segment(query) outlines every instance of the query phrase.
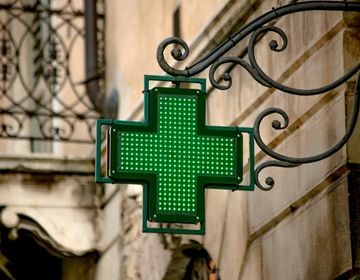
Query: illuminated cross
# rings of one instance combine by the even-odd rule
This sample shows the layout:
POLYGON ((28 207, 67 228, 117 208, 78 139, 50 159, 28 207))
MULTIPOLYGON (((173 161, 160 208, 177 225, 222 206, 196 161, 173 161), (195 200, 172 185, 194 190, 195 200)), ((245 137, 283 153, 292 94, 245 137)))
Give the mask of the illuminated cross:
POLYGON ((242 177, 242 136, 238 131, 237 127, 223 127, 205 126, 205 93, 201 90, 173 88, 155 88, 145 94, 145 122, 134 122, 116 121, 110 128, 109 177, 117 182, 146 184, 148 193, 146 214, 149 221, 171 223, 186 223, 195 224, 204 221, 205 212, 204 197, 204 188, 234 189, 240 184, 242 177))

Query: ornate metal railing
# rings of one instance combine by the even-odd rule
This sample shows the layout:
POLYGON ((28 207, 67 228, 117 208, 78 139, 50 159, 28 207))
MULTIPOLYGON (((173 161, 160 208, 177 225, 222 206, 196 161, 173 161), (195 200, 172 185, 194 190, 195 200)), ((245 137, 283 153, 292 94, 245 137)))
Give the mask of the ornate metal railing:
MULTIPOLYGON (((360 63, 339 79, 323 87, 311 89, 299 89, 286 86, 275 81, 262 70, 257 61, 255 55, 255 45, 257 41, 264 33, 270 32, 278 34, 282 41, 280 44, 275 40, 270 41, 269 46, 272 51, 281 52, 286 49, 288 42, 287 35, 281 28, 271 25, 271 21, 286 15, 298 12, 319 10, 324 11, 347 11, 360 12, 360 2, 318 1, 310 1, 292 4, 275 9, 263 15, 246 25, 221 44, 199 61, 192 65, 183 69, 177 69, 169 65, 165 59, 164 50, 171 44, 177 45, 171 52, 172 57, 179 62, 186 59, 189 53, 189 47, 182 39, 175 37, 166 39, 159 45, 157 53, 157 59, 161 68, 170 75, 190 77, 200 73, 210 66, 209 77, 210 81, 213 86, 218 89, 223 90, 229 89, 232 84, 232 79, 229 71, 222 74, 220 80, 216 78, 216 71, 221 65, 230 63, 238 65, 244 68, 254 79, 265 87, 274 88, 285 93, 304 96, 311 96, 325 93, 337 87, 347 81, 360 70, 360 63), (249 62, 239 57, 222 57, 239 43, 249 36, 250 38, 247 48, 249 62)), ((264 168, 271 167, 293 167, 322 160, 332 155, 343 147, 349 139, 353 132, 359 115, 360 99, 360 73, 359 73, 355 90, 353 110, 350 122, 344 135, 337 144, 326 151, 312 156, 301 158, 290 157, 279 153, 270 148, 262 139, 260 131, 260 125, 264 118, 272 114, 277 114, 281 116, 282 120, 276 120, 272 122, 272 127, 277 130, 283 130, 287 128, 289 124, 289 118, 286 112, 279 108, 269 108, 259 114, 254 123, 254 134, 255 140, 261 150, 274 159, 260 164, 255 170, 255 183, 261 190, 271 190, 274 186, 274 181, 272 177, 267 177, 265 181, 266 187, 259 181, 259 174, 264 168)))
POLYGON ((90 1, 56 0, 6 0, 0 2, 0 138, 39 140, 66 141, 85 143, 93 143, 95 138, 94 128, 96 119, 103 113, 101 105, 104 99, 104 33, 104 0, 90 1), (92 23, 90 28, 85 27, 92 23))

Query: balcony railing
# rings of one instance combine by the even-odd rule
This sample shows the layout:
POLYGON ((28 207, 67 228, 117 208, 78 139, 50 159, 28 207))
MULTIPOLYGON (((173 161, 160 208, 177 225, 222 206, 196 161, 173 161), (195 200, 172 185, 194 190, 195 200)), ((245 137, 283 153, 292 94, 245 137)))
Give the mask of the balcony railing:
POLYGON ((105 64, 104 43, 105 26, 104 5, 104 0, 91 1, 73 0, 7 0, 0 3, 0 138, 29 140, 32 144, 41 141, 64 141, 82 143, 93 143, 95 138, 95 121, 102 113, 102 109, 99 105, 104 99, 105 84, 104 79, 105 64))

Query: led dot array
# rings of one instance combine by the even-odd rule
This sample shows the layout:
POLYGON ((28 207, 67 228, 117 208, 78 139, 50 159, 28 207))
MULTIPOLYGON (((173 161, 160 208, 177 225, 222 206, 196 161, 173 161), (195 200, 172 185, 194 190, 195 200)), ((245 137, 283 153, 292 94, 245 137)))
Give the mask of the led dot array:
POLYGON ((159 95, 158 100, 159 115, 157 133, 135 132, 122 132, 120 136, 120 147, 121 161, 120 170, 126 172, 133 172, 158 173, 158 200, 157 211, 167 213, 195 214, 196 210, 196 179, 198 175, 205 176, 235 176, 235 139, 211 136, 201 136, 196 134, 197 100, 195 96, 181 96, 159 95))

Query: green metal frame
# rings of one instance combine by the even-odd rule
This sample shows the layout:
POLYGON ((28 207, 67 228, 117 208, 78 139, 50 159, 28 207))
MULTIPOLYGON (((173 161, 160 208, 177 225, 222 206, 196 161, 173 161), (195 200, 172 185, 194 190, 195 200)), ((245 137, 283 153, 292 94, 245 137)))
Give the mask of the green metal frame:
POLYGON ((169 233, 186 234, 205 234, 205 213, 204 188, 239 190, 246 190, 250 191, 254 190, 254 137, 252 128, 226 127, 206 126, 205 119, 205 101, 206 83, 205 79, 199 79, 179 77, 145 76, 144 93, 145 97, 144 114, 144 122, 134 122, 111 120, 98 120, 97 125, 96 160, 95 176, 98 183, 135 183, 142 184, 144 197, 143 202, 143 232, 169 233), (134 132, 157 132, 157 121, 153 119, 158 117, 157 98, 160 90, 161 95, 187 94, 198 99, 197 126, 197 135, 204 136, 230 137, 236 140, 236 155, 242 154, 242 134, 249 134, 250 179, 248 185, 241 185, 243 160, 242 156, 237 158, 236 176, 219 177, 211 176, 197 176, 197 209, 196 213, 192 216, 179 218, 178 215, 173 216, 169 214, 161 214, 157 212, 155 203, 158 197, 156 192, 156 188, 151 186, 156 186, 157 178, 156 174, 129 172, 119 172, 120 159, 117 135, 119 131, 134 132), (108 173, 105 177, 101 173, 101 139, 103 126, 108 126, 108 173), (188 89, 181 89, 171 88, 149 88, 150 81, 170 82, 174 83, 178 86, 183 83, 200 84, 200 90, 188 89), (155 227, 150 227, 147 221, 162 223, 200 224, 200 229, 186 229, 155 227))
POLYGON ((110 126, 113 124, 114 120, 108 119, 98 119, 96 123, 96 141, 95 146, 96 144, 95 153, 95 181, 98 183, 109 183, 113 184, 117 183, 116 181, 106 175, 106 176, 103 175, 101 171, 102 171, 102 163, 103 165, 102 158, 102 139, 103 141, 102 134, 103 126, 110 126))

